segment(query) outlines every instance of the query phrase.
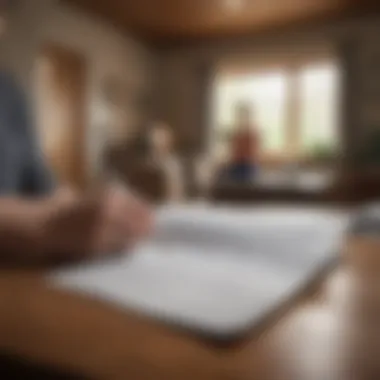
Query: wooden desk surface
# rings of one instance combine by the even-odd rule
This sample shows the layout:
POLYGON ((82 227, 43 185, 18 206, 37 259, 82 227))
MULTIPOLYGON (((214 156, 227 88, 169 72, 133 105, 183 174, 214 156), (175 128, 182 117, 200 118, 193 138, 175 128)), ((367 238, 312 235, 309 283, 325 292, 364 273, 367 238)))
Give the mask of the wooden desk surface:
POLYGON ((48 288, 44 283, 41 275, 28 273, 1 273, 0 281, 0 351, 27 359, 32 363, 52 366, 82 375, 89 379, 110 380, 134 379, 219 380, 288 379, 315 380, 359 380, 380 378, 380 362, 377 358, 377 350, 380 346, 380 328, 378 323, 380 314, 380 297, 375 290, 376 279, 375 262, 379 260, 375 254, 380 252, 380 242, 368 242, 355 239, 344 248, 342 265, 320 284, 319 291, 306 297, 258 337, 249 337, 244 341, 234 345, 221 347, 169 328, 158 323, 126 313, 92 300, 48 288))

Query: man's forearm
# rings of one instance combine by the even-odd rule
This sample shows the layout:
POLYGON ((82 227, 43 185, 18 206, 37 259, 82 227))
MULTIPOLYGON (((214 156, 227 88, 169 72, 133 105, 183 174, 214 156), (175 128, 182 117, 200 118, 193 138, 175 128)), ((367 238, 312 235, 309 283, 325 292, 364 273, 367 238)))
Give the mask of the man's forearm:
POLYGON ((44 229, 45 228, 44 221, 48 212, 49 201, 31 201, 15 198, 0 198, 0 265, 5 263, 24 264, 43 262, 46 259, 44 229))

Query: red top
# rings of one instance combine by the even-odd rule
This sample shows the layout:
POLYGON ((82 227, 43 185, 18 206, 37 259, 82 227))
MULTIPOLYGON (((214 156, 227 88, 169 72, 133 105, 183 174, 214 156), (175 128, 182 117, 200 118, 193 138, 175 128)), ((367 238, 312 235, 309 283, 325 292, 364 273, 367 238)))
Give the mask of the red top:
POLYGON ((232 161, 236 163, 244 163, 255 162, 257 157, 258 149, 258 138, 257 133, 250 129, 248 130, 238 131, 234 136, 232 140, 232 161))

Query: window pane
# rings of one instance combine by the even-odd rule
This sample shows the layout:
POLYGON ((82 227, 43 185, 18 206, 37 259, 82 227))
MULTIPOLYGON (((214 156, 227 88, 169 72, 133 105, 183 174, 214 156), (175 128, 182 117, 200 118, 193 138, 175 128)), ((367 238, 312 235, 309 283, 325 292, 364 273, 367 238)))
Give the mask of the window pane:
POLYGON ((311 66, 304 69, 300 72, 300 78, 301 93, 300 100, 300 112, 301 150, 304 155, 309 156, 316 154, 322 150, 326 152, 332 152, 337 150, 339 145, 338 108, 339 73, 336 65, 325 65, 321 66, 311 66))
MULTIPOLYGON (((286 75, 281 72, 272 72, 274 73, 240 75, 222 78, 216 83, 214 103, 214 136, 218 141, 218 136, 224 136, 233 131, 234 127, 234 118, 235 106, 240 102, 251 104, 254 117, 253 123, 258 129, 260 133, 261 149, 266 153, 279 153, 284 150, 285 140, 286 107, 287 81, 286 75)), ((226 145, 228 145, 228 139, 221 138, 219 144, 214 145, 219 152, 226 150, 226 145)))

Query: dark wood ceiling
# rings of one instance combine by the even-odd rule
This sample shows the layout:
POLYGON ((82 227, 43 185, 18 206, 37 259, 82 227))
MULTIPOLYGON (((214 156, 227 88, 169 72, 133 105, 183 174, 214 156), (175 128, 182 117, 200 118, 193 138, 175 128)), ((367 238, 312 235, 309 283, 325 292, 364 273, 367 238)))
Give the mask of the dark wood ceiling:
POLYGON ((376 0, 63 0, 102 16, 115 24, 140 36, 155 42, 164 42, 172 40, 185 40, 236 35, 258 32, 281 26, 303 23, 351 14, 367 9, 377 2, 376 0))

